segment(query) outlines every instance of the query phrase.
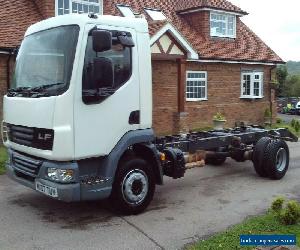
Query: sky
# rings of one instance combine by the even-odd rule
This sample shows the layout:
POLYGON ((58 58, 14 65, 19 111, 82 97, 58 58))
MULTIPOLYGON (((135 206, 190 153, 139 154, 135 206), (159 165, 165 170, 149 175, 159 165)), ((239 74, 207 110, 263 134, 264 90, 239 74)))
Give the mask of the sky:
POLYGON ((285 61, 291 60, 300 61, 300 1, 298 0, 228 0, 249 13, 249 15, 242 17, 242 21, 249 27, 270 47, 285 61))

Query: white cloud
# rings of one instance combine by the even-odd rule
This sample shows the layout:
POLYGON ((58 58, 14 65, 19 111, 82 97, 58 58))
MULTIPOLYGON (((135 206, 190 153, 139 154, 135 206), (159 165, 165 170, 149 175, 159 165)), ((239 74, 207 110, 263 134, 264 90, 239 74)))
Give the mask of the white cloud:
POLYGON ((228 0, 249 13, 249 15, 242 18, 243 22, 247 24, 260 38, 280 56, 286 61, 289 60, 293 60, 300 61, 300 20, 299 16, 300 4, 300 0, 287 0, 283 1, 277 0, 228 0))

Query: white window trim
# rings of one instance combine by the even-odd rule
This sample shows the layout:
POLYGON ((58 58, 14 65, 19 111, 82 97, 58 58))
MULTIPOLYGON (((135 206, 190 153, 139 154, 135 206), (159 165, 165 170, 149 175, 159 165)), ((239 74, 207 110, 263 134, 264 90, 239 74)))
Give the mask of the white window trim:
POLYGON ((208 85, 207 81, 208 77, 207 71, 187 71, 186 74, 186 86, 185 90, 186 100, 187 102, 191 102, 206 101, 208 100, 207 95, 208 91, 207 87, 208 85), (198 73, 205 74, 205 93, 205 97, 203 98, 187 98, 187 82, 190 80, 196 80, 203 81, 204 79, 204 78, 188 78, 188 74, 191 73, 198 73))
POLYGON ((236 32, 237 24, 237 20, 236 15, 225 13, 227 12, 223 12, 211 11, 210 14, 210 33, 211 37, 217 37, 226 38, 230 38, 234 39, 236 38, 237 30, 236 32), (218 15, 222 15, 226 16, 226 31, 228 31, 228 26, 227 28, 228 22, 228 16, 233 16, 234 20, 233 21, 233 35, 219 35, 213 34, 211 25, 212 17, 213 14, 218 15))
MULTIPOLYGON (((89 5, 89 3, 90 2, 84 2, 81 0, 69 0, 69 14, 70 14, 74 13, 72 11, 72 2, 80 3, 89 5)), ((99 3, 100 15, 103 15, 103 0, 100 0, 99 3)), ((55 0, 55 16, 58 16, 58 0, 55 0)), ((96 3, 91 3, 90 5, 96 5, 96 3)))
POLYGON ((241 75, 241 94, 240 98, 243 99, 260 99, 264 98, 263 91, 264 93, 264 72, 242 72, 241 75), (245 75, 250 75, 250 95, 244 95, 243 92, 243 76, 245 75), (254 95, 254 89, 255 75, 260 75, 260 95, 258 96, 254 95))
POLYGON ((135 18, 135 14, 132 9, 131 6, 122 4, 118 4, 116 5, 120 13, 125 17, 130 17, 135 18), (124 13, 126 12, 123 12, 122 8, 127 8, 131 11, 132 15, 133 16, 129 16, 124 13))
POLYGON ((144 8, 144 10, 150 18, 154 21, 162 21, 167 19, 166 15, 164 14, 162 10, 158 9, 144 8), (157 19, 153 18, 153 15, 151 15, 153 12, 157 12, 161 14, 163 16, 161 17, 165 17, 162 19, 161 18, 157 19))

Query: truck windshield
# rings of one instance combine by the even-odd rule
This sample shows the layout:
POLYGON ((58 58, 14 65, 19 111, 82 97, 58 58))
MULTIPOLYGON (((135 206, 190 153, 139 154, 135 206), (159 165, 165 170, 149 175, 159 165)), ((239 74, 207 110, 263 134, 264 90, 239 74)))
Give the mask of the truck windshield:
POLYGON ((22 43, 16 62, 16 66, 11 88, 8 94, 10 96, 35 97, 46 96, 52 96, 61 94, 67 90, 71 77, 79 30, 78 26, 73 25, 69 26, 63 26, 46 30, 27 36, 22 43))

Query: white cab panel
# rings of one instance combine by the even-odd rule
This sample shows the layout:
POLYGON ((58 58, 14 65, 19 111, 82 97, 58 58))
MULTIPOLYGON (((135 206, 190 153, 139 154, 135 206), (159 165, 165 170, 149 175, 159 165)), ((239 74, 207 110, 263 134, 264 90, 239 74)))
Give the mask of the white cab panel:
MULTIPOLYGON (((87 25, 85 31, 84 40, 82 43, 81 55, 82 57, 78 64, 76 97, 74 103, 74 116, 75 138, 75 158, 78 159, 100 156, 109 154, 123 136, 129 131, 139 129, 139 125, 130 125, 128 120, 132 111, 140 110, 140 99, 138 65, 138 55, 137 46, 132 48, 132 74, 130 79, 112 95, 99 104, 92 104, 88 105, 82 102, 82 72, 88 33, 95 25, 87 25)), ((136 45, 137 41, 135 30, 127 28, 102 25, 98 27, 105 30, 114 30, 130 32, 136 45)))

